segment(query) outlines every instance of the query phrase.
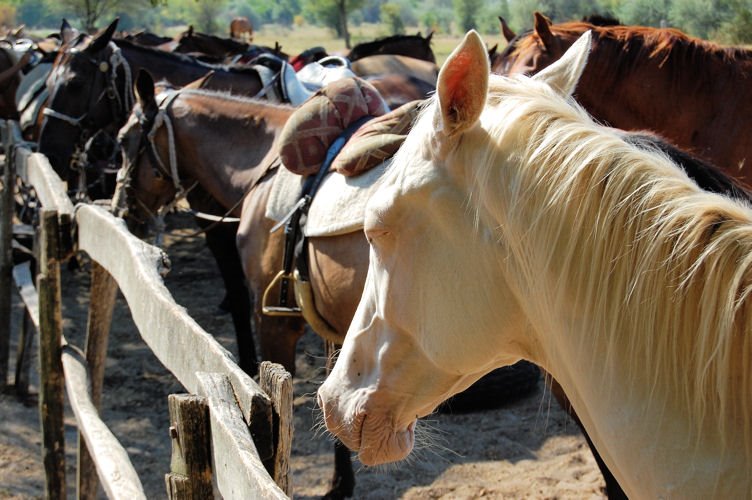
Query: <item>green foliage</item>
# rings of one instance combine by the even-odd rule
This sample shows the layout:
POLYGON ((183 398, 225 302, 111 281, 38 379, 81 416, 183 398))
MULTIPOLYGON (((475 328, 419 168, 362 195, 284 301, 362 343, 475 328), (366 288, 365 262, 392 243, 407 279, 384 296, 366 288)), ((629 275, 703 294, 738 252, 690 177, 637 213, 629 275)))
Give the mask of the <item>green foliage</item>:
POLYGON ((477 27, 475 19, 475 14, 479 11, 482 4, 482 0, 452 0, 453 9, 455 14, 455 21, 458 29, 462 34, 477 27))
POLYGON ((620 21, 626 24, 631 24, 647 26, 659 26, 667 21, 669 17, 669 0, 634 0, 627 2, 623 2, 616 10, 616 15, 620 21))
POLYGON ((728 43, 752 43, 752 0, 0 0, 0 22, 15 24, 24 23, 31 28, 57 30, 63 17, 78 27, 101 28, 117 15, 121 18, 120 29, 148 29, 161 33, 174 27, 192 24, 200 31, 226 36, 230 20, 236 16, 247 16, 256 27, 267 23, 287 27, 309 24, 328 27, 341 38, 345 38, 341 12, 346 12, 348 23, 383 23, 385 32, 400 33, 415 25, 426 32, 433 30, 441 34, 461 34, 473 27, 484 33, 499 33, 498 16, 503 16, 517 32, 532 27, 534 11, 541 11, 557 23, 593 14, 613 15, 626 24, 659 26, 663 23, 680 29, 691 35, 728 43))
POLYGON ((424 10, 419 16, 422 27, 427 31, 433 31, 439 33, 451 34, 451 28, 454 15, 450 4, 447 6, 447 2, 443 2, 439 0, 428 0, 424 5, 424 10))
POLYGON ((752 6, 750 1, 744 0, 735 0, 730 2, 730 9, 731 13, 728 19, 720 24, 719 28, 709 35, 713 39, 723 43, 734 44, 748 44, 752 43, 752 6))
POLYGON ((381 22, 387 25, 390 33, 393 35, 405 33, 405 27, 401 15, 401 7, 394 3, 386 3, 381 6, 381 22))

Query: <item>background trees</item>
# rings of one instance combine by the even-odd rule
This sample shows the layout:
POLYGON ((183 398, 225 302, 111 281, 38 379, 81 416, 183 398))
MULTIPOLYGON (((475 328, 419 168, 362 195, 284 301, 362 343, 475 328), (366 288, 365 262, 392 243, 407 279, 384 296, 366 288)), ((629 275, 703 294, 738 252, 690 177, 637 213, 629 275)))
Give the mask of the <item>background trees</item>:
POLYGON ((752 0, 0 0, 0 23, 11 27, 22 22, 32 27, 55 28, 63 16, 89 29, 100 28, 116 15, 120 15, 122 29, 145 28, 160 32, 169 27, 193 24, 200 31, 225 35, 230 18, 239 15, 249 16, 254 25, 275 24, 285 27, 304 24, 327 26, 349 45, 350 26, 366 23, 380 23, 393 34, 417 26, 426 32, 461 34, 471 27, 486 33, 499 33, 498 16, 503 16, 515 31, 531 28, 533 11, 540 10, 555 21, 578 19, 595 13, 613 16, 628 24, 676 27, 692 35, 727 43, 752 43, 752 0))

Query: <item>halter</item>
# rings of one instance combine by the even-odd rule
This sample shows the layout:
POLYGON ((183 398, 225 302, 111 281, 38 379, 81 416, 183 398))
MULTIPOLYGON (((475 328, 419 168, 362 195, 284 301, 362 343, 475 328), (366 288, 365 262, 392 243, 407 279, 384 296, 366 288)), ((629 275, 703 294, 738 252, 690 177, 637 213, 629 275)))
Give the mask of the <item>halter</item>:
POLYGON ((191 190, 197 186, 198 181, 194 182, 189 188, 185 189, 180 180, 178 169, 173 125, 168 112, 170 106, 180 95, 180 91, 168 91, 161 94, 161 100, 158 105, 158 110, 152 121, 137 108, 134 112, 142 129, 142 133, 138 151, 129 168, 118 174, 118 183, 122 183, 126 188, 130 188, 131 178, 134 169, 145 151, 155 176, 161 179, 167 178, 171 179, 176 192, 171 200, 155 212, 148 207, 135 195, 134 198, 141 208, 147 212, 152 220, 156 229, 155 243, 159 246, 165 227, 164 216, 173 210, 181 200, 185 198, 191 190), (169 165, 166 165, 160 156, 156 145, 155 138, 158 131, 163 125, 166 129, 168 142, 168 159, 169 165))
MULTIPOLYGON (((102 59, 88 58, 88 61, 98 69, 98 73, 105 76, 105 85, 98 97, 92 101, 91 94, 88 102, 96 105, 106 97, 110 103, 112 116, 116 118, 122 115, 127 116, 133 107, 134 99, 131 68, 119 47, 113 42, 109 42, 111 53, 108 60, 102 59), (123 95, 121 96, 117 88, 117 71, 122 66, 125 78, 123 95)), ((58 111, 49 106, 43 110, 43 114, 48 117, 60 120, 81 130, 81 135, 71 159, 71 167, 78 172, 78 183, 75 196, 79 198, 86 198, 87 190, 85 167, 87 163, 86 146, 82 149, 80 144, 87 143, 91 130, 85 124, 90 112, 91 108, 80 116, 76 117, 58 111)), ((57 85, 56 75, 53 79, 53 85, 57 85)), ((71 52, 79 52, 79 49, 71 49, 71 52)))
MULTIPOLYGON (((109 77, 105 81, 105 87, 97 98, 95 103, 100 102, 105 96, 118 107, 113 110, 113 114, 117 117, 117 110, 127 114, 133 108, 134 98, 132 84, 132 75, 130 67, 121 50, 114 42, 108 42, 112 52, 108 61, 89 58, 89 62, 98 68, 99 72, 109 77), (124 95, 120 95, 117 89, 117 71, 122 65, 125 76, 124 95)), ((80 116, 76 117, 55 110, 48 106, 44 109, 43 114, 52 118, 58 119, 72 125, 83 129, 82 124, 89 114, 88 110, 80 116)), ((53 78, 53 85, 57 85, 56 78, 53 78)), ((78 52, 75 48, 70 52, 78 52)))

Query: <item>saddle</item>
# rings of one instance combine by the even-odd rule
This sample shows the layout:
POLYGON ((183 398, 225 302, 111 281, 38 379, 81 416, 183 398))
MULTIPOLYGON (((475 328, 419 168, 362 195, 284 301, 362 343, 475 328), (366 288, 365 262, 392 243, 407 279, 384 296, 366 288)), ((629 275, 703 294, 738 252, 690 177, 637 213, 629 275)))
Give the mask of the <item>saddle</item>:
MULTIPOLYGON (((353 133, 332 161, 330 167, 310 205, 304 230, 305 236, 332 236, 362 230, 365 205, 387 167, 392 156, 400 147, 419 112, 423 101, 414 101, 371 119, 353 133)), ((318 172, 331 145, 350 124, 368 113, 368 107, 363 96, 359 99, 353 96, 371 91, 360 92, 361 80, 339 82, 305 104, 291 116, 280 137, 282 169, 276 174, 265 216, 277 222, 283 221, 298 201, 305 179, 318 172), (337 110, 337 105, 346 107, 348 118, 342 119, 343 113, 337 110)))
POLYGON ((47 78, 52 69, 53 63, 42 62, 33 67, 27 74, 22 77, 21 82, 16 93, 16 106, 20 116, 19 123, 23 131, 35 125, 39 116, 40 111, 48 96, 48 90, 46 84, 47 78))
POLYGON ((277 228, 285 226, 284 266, 262 295, 262 310, 264 314, 277 316, 302 315, 314 331, 327 340, 337 342, 338 334, 317 312, 308 273, 307 237, 344 234, 360 230, 363 225, 365 204, 387 168, 385 160, 397 150, 417 113, 419 100, 390 112, 376 89, 363 80, 352 78, 337 81, 319 91, 289 118, 280 136, 280 158, 284 167, 276 174, 267 208, 267 216, 278 222, 277 228), (270 292, 278 284, 280 292, 277 305, 271 305, 270 292), (334 167, 342 152, 347 152, 344 158, 355 159, 334 167), (290 288, 294 289, 296 306, 292 306, 288 297, 290 288), (349 176, 328 173, 333 169, 349 176))

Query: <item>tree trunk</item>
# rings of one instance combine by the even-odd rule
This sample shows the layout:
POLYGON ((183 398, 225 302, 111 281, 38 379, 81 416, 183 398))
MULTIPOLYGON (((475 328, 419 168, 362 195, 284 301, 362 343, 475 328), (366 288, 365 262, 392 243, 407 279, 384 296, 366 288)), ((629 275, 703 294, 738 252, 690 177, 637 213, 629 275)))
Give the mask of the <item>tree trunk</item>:
POLYGON ((349 33, 347 19, 347 0, 339 0, 338 3, 339 17, 342 34, 345 42, 345 46, 348 50, 351 49, 350 35, 349 33))

